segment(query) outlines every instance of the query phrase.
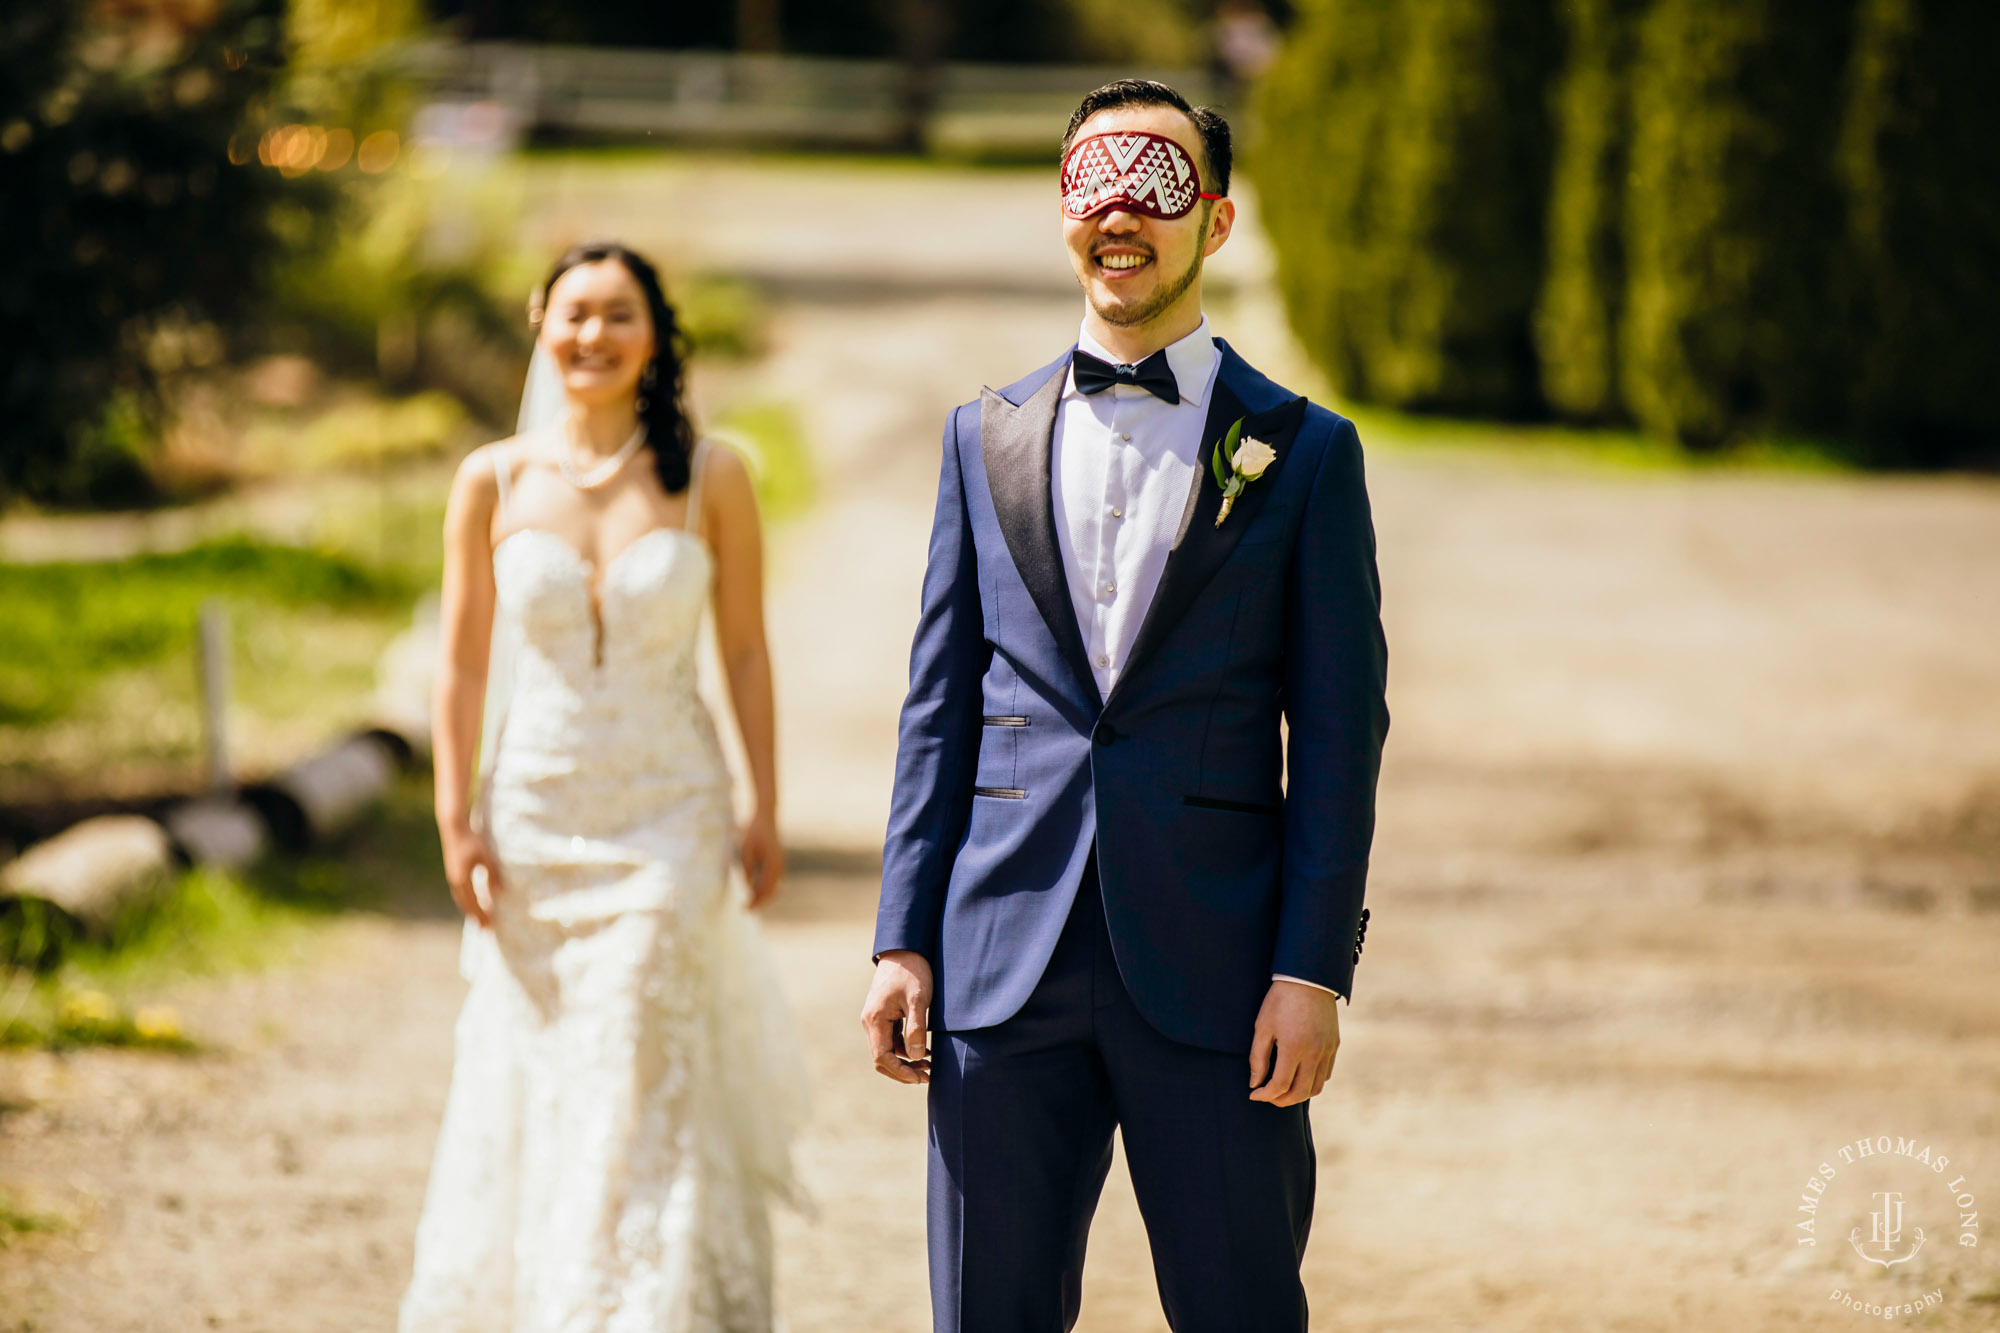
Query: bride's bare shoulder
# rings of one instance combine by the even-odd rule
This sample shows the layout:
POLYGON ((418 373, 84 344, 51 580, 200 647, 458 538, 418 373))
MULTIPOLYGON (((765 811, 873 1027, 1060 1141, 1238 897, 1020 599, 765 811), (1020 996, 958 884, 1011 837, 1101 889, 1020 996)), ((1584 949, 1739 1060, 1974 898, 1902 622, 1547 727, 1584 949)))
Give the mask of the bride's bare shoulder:
POLYGON ((700 502, 705 518, 712 518, 724 524, 741 521, 744 516, 754 516, 757 507, 754 487, 755 475, 752 464, 736 447, 710 437, 703 448, 700 502))
POLYGON ((704 454, 705 481, 721 480, 724 486, 747 485, 753 476, 749 462, 734 444, 726 440, 710 437, 704 440, 704 454))
POLYGON ((475 494, 496 495, 498 488, 498 473, 505 471, 509 482, 518 480, 521 469, 532 459, 534 442, 526 435, 515 435, 473 448, 460 462, 454 481, 454 490, 475 494))
POLYGON ((501 472, 505 472, 508 485, 517 481, 530 448, 529 442, 519 435, 481 445, 468 452, 458 465, 451 488, 451 504, 470 515, 491 516, 501 499, 501 472))

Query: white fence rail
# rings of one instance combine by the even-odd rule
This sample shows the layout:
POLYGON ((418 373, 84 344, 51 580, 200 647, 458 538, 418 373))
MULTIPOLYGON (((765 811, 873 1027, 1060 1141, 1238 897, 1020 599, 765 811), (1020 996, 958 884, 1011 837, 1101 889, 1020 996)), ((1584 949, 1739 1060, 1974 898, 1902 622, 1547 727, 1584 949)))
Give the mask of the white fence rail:
MULTIPOLYGON (((910 69, 893 61, 492 43, 429 46, 414 54, 414 68, 434 99, 444 104, 498 104, 513 129, 657 138, 686 143, 783 143, 867 149, 895 146, 909 133, 910 69)), ((1092 66, 1032 66, 947 62, 937 68, 922 135, 929 147, 950 151, 1048 151, 1052 157, 1068 115, 1084 92, 1118 76, 1161 78, 1197 102, 1216 102, 1223 91, 1208 71, 1092 66)))

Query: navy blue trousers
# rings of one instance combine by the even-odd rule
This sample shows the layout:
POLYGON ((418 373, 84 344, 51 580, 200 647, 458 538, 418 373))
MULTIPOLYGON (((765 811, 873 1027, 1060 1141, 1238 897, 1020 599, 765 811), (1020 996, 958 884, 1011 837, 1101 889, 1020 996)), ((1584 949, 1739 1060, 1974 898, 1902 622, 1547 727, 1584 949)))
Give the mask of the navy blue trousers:
POLYGON ((1311 1221, 1316 1165, 1306 1105, 1282 1108, 1248 1100, 1248 1058, 1174 1043, 1159 1034, 1137 1010, 1123 984, 1109 942, 1093 859, 1049 967, 1022 1011, 997 1027, 934 1035, 929 1105, 928 1225, 934 1328, 940 1333, 1056 1333, 1077 1323, 1088 1228, 1111 1160, 1113 1128, 1121 1131, 1167 1321, 1177 1333, 1305 1333, 1308 1309, 1298 1271, 1311 1221))

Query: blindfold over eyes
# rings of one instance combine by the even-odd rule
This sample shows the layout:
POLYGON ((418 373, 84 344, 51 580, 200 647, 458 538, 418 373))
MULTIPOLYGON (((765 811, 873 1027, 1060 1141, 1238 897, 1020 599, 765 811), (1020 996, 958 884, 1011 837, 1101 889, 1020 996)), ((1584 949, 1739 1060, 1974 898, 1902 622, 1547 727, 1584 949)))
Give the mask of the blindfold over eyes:
POLYGON ((1203 192, 1197 169, 1189 154, 1174 140, 1147 132, 1135 131, 1098 135, 1078 141, 1064 160, 1061 176, 1064 213, 1078 220, 1115 206, 1168 221, 1187 214, 1199 199, 1217 199, 1223 196, 1203 192))

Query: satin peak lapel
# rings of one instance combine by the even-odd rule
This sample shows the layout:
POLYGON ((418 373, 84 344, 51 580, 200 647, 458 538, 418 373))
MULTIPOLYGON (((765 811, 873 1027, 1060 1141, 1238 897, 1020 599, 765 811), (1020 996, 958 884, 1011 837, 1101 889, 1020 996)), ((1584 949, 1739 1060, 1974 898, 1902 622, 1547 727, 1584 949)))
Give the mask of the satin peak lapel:
POLYGON ((1308 401, 1301 396, 1259 414, 1249 416, 1222 374, 1217 375, 1206 422, 1194 482, 1156 593, 1112 694, 1116 696, 1143 666, 1229 556, 1253 520, 1284 467, 1308 401), (1215 526, 1223 495, 1211 472, 1211 456, 1233 422, 1244 418, 1243 437, 1259 439, 1273 447, 1277 458, 1240 493, 1227 521, 1215 526))
POLYGON ((1058 405, 1069 377, 1067 363, 1048 378, 1038 390, 1018 406, 988 388, 981 392, 981 447, 991 498, 1010 554, 1028 592, 1081 686, 1083 698, 1095 706, 1100 698, 1070 597, 1054 520, 1052 493, 1052 438, 1058 405))

